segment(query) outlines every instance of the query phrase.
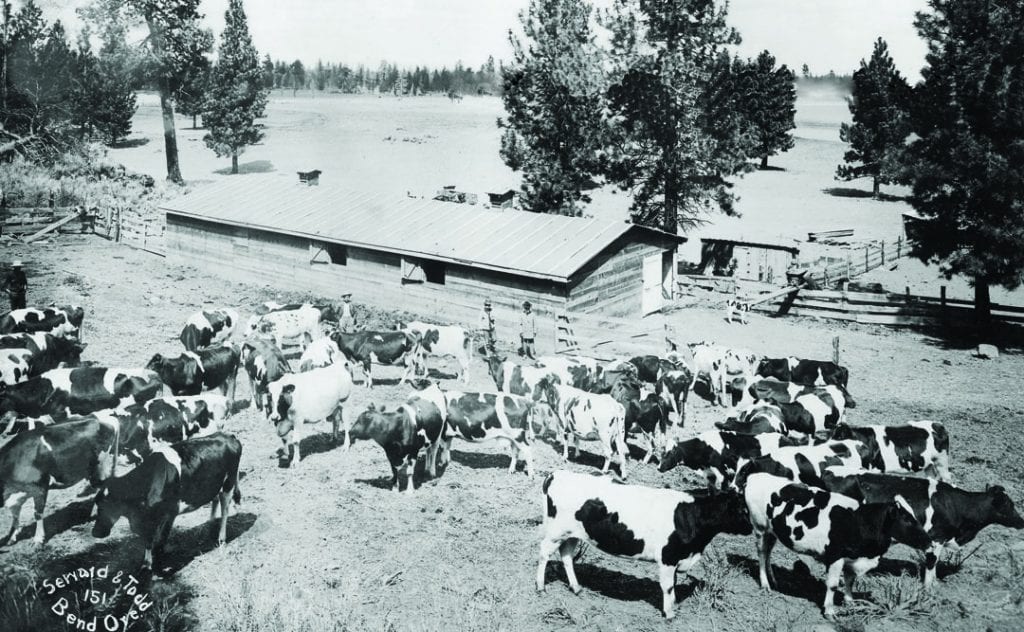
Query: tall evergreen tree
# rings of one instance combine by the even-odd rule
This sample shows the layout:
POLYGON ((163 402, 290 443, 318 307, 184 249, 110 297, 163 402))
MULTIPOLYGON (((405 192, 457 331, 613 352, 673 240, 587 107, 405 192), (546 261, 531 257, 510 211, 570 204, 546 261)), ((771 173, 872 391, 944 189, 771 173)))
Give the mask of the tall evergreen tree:
MULTIPOLYGON (((503 77, 503 100, 507 116, 497 122, 504 129, 500 153, 507 165, 523 173, 521 202, 527 210, 575 215, 581 212, 580 204, 591 200, 586 193, 599 169, 602 145, 604 80, 600 62, 600 54, 591 31, 591 8, 584 0, 532 0, 527 11, 520 14, 525 41, 510 35, 514 51, 514 63, 506 68, 503 77)), ((445 69, 438 78, 443 89, 458 90, 462 84, 461 61, 451 82, 447 81, 445 69)))
POLYGON ((795 144, 789 131, 795 128, 796 97, 794 73, 784 65, 777 67, 775 58, 765 49, 753 62, 741 63, 738 100, 750 134, 750 156, 761 158, 760 169, 767 169, 769 156, 790 150, 795 144))
POLYGON ((225 16, 225 29, 222 35, 217 63, 213 70, 206 111, 204 118, 209 131, 203 141, 219 156, 230 156, 232 160, 232 174, 238 173, 238 157, 247 147, 260 141, 263 136, 262 128, 255 123, 255 119, 263 116, 267 100, 267 92, 263 86, 258 55, 250 36, 246 17, 241 0, 230 0, 225 16))
POLYGON ((187 37, 182 39, 176 58, 173 86, 175 103, 181 114, 191 117, 193 130, 197 127, 197 117, 204 112, 212 67, 211 56, 214 40, 212 32, 205 29, 194 29, 187 37))
POLYGON ((873 197, 878 198, 881 184, 899 183, 901 174, 900 157, 910 130, 909 113, 911 90, 907 82, 896 68, 884 40, 880 37, 875 43, 870 61, 861 60, 860 68, 853 74, 853 92, 847 103, 854 123, 841 125, 840 139, 851 147, 844 155, 844 164, 837 167, 836 178, 848 181, 856 178, 871 177, 873 182, 873 197))
POLYGON ((1001 285, 1011 289, 1020 286, 1024 272, 1024 86, 1024 4, 1017 0, 929 0, 931 11, 917 14, 916 27, 928 45, 927 63, 916 91, 911 116, 912 132, 917 135, 905 155, 913 192, 909 203, 925 218, 913 250, 921 260, 939 263, 947 277, 958 273, 974 280, 976 313, 983 324, 991 318, 990 285, 1001 285))
POLYGON ((613 57, 618 65, 608 96, 618 137, 611 145, 608 176, 622 188, 634 191, 633 221, 675 233, 680 223, 688 226, 700 221, 704 212, 716 208, 730 214, 735 213, 730 178, 752 169, 746 159, 742 120, 736 111, 733 90, 723 89, 732 70, 726 47, 739 42, 739 35, 726 24, 726 7, 717 7, 714 0, 617 0, 607 22, 612 32, 613 57))

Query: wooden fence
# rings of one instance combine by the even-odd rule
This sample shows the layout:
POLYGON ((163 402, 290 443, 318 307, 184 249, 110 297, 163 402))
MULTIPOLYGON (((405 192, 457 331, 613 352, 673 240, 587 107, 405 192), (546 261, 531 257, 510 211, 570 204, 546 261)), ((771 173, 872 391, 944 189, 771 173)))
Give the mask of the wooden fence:
POLYGON ((851 247, 846 250, 845 257, 829 257, 825 266, 819 267, 811 264, 800 267, 810 270, 806 278, 822 286, 826 287, 855 278, 872 270, 892 263, 901 258, 909 255, 910 244, 901 236, 893 240, 872 242, 861 247, 851 247))
POLYGON ((165 220, 163 214, 152 217, 144 218, 131 209, 117 208, 108 208, 98 214, 96 221, 95 232, 105 238, 162 256, 166 256, 166 251, 164 238, 165 228, 165 220))
POLYGON ((674 330, 668 323, 667 316, 660 312, 646 317, 630 319, 599 315, 559 312, 555 317, 555 352, 560 353, 577 353, 605 360, 666 347, 666 339, 675 340, 674 330))
MULTIPOLYGON (((974 306, 972 301, 946 298, 944 285, 939 297, 912 295, 908 291, 904 293, 875 293, 840 291, 819 291, 801 290, 792 297, 783 297, 781 303, 766 303, 755 306, 754 310, 783 315, 812 316, 842 321, 893 326, 928 326, 972 321, 974 306)), ((1024 307, 992 304, 993 320, 1014 323, 1024 323, 1024 307)))

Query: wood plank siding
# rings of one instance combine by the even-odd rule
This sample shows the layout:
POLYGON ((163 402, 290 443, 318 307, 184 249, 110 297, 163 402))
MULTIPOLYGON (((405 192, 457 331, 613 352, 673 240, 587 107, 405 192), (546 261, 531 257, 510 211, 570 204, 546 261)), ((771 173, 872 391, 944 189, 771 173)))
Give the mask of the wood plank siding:
POLYGON ((659 255, 666 251, 665 245, 639 240, 624 241, 620 240, 607 248, 599 255, 582 267, 570 282, 567 308, 571 311, 621 316, 639 316, 641 311, 643 276, 643 261, 645 257, 659 255))

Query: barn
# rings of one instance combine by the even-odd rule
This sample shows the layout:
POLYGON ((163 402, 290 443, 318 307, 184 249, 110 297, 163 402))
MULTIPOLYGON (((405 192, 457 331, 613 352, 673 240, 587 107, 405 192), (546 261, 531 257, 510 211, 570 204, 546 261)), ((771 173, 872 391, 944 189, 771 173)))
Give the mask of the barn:
POLYGON ((354 302, 407 310, 421 315, 443 314, 446 321, 476 324, 485 298, 493 302, 496 317, 514 323, 523 301, 530 300, 540 319, 564 311, 631 317, 659 311, 674 286, 675 250, 683 238, 621 221, 542 214, 505 209, 492 209, 405 196, 363 193, 321 179, 317 187, 279 176, 247 175, 229 177, 161 205, 166 215, 166 246, 169 259, 181 265, 199 265, 237 281, 261 281, 278 288, 310 291, 330 298, 351 291, 354 302))
POLYGON ((760 238, 751 240, 735 235, 710 235, 701 237, 702 243, 700 269, 702 274, 726 275, 735 259, 735 269, 731 276, 744 280, 777 283, 785 281, 785 272, 796 260, 800 250, 793 239, 760 238))

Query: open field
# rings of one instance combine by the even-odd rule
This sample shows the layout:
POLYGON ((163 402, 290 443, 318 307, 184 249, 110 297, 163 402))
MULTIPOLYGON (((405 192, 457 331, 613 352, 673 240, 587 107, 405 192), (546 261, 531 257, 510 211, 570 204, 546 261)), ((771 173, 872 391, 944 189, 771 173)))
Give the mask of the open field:
MULTIPOLYGON (((279 630, 802 630, 820 629, 821 568, 789 572, 795 557, 780 547, 773 558, 783 592, 761 593, 756 583, 756 556, 751 536, 716 538, 690 580, 681 576, 676 619, 668 625, 661 619, 655 565, 614 558, 589 549, 576 566, 584 592, 573 596, 557 563, 549 563, 547 593, 536 595, 532 584, 542 511, 540 484, 544 474, 561 467, 560 446, 545 440, 535 448, 537 479, 505 474, 508 456, 500 447, 455 443, 452 462, 435 481, 417 475, 420 487, 412 497, 387 490, 390 472, 377 445, 358 442, 348 454, 332 446, 326 434, 309 437, 302 446, 306 457, 298 470, 282 469, 274 457, 279 442, 269 423, 247 407, 227 423, 243 444, 242 505, 229 521, 227 547, 214 549, 204 510, 179 518, 168 548, 178 572, 170 578, 142 582, 159 603, 147 621, 130 629, 279 630)), ((750 326, 727 325, 719 312, 698 306, 671 314, 670 320, 683 341, 712 340, 768 354, 829 357, 832 336, 838 332, 858 407, 849 414, 853 423, 894 423, 923 417, 944 422, 951 433, 952 472, 959 485, 973 489, 1000 483, 1017 502, 1024 500, 1024 415, 1017 404, 1024 357, 1011 352, 994 361, 977 360, 945 341, 914 334, 862 327, 835 328, 807 319, 776 319, 754 316, 750 326)), ((202 306, 232 305, 247 315, 260 301, 279 296, 280 289, 229 283, 197 270, 166 266, 165 260, 92 237, 67 236, 35 248, 13 247, 10 255, 31 258, 37 273, 30 286, 29 303, 77 301, 86 306, 86 359, 109 365, 139 366, 154 353, 178 350, 177 336, 186 316, 202 306)), ((915 602, 917 553, 901 545, 891 549, 880 569, 858 584, 859 603, 837 625, 843 630, 1017 630, 1024 619, 1024 544, 1019 533, 990 526, 963 554, 972 553, 962 565, 943 564, 933 598, 915 602)), ((0 566, 25 568, 39 581, 86 564, 135 572, 143 551, 123 522, 102 542, 89 535, 88 500, 76 498, 77 488, 50 493, 47 546, 33 549, 27 527, 18 543, 0 552, 0 566)), ((378 375, 385 381, 371 392, 358 385, 344 413, 356 415, 369 403, 396 405, 409 389, 396 386, 398 371, 384 367, 378 375)), ((631 464, 631 482, 683 488, 700 485, 696 474, 680 469, 661 476, 653 465, 631 464)), ((697 401, 684 434, 710 429, 722 412, 697 401)), ((595 444, 584 443, 584 459, 566 467, 591 473, 599 463, 595 444)), ((473 362, 471 388, 492 389, 482 361, 473 362)), ((455 388, 444 366, 433 366, 444 388, 455 388)), ((249 395, 243 379, 238 399, 249 395)), ((47 611, 37 621, 56 622, 47 611)))

